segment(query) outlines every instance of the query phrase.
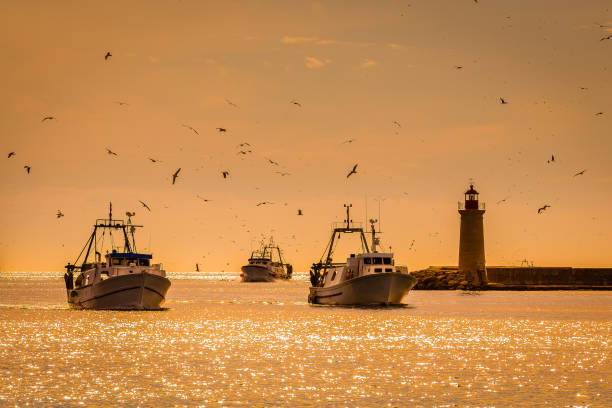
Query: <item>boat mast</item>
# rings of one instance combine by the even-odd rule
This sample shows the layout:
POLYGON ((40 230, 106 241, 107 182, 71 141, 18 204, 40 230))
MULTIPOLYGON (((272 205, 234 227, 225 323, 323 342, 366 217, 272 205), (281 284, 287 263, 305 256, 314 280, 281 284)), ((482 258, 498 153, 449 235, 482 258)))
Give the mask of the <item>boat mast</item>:
POLYGON ((337 233, 339 238, 341 233, 349 233, 358 232, 360 236, 361 243, 363 252, 370 252, 368 246, 367 241, 364 234, 363 229, 359 227, 351 227, 352 220, 350 218, 350 209, 352 206, 352 204, 343 204, 346 209, 346 219, 343 223, 345 224, 344 227, 340 227, 334 228, 330 241, 327 248, 326 247, 327 255, 325 258, 325 264, 332 264, 332 256, 334 247, 334 243, 336 239, 336 235, 337 233))

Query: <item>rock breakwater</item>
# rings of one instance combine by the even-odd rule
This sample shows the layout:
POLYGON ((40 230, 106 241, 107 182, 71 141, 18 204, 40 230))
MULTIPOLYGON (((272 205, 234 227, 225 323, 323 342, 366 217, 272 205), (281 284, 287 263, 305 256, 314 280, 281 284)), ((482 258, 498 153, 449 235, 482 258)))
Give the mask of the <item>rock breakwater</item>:
POLYGON ((482 289, 480 285, 469 280, 464 273, 458 270, 457 267, 436 267, 430 266, 429 268, 410 272, 413 276, 417 278, 418 282, 413 289, 416 290, 475 290, 482 289))

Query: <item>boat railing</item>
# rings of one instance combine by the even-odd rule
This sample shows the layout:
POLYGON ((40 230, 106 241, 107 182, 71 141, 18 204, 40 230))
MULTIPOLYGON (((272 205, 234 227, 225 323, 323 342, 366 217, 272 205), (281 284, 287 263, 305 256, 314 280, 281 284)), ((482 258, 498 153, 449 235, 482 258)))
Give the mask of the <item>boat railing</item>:
MULTIPOLYGON (((346 222, 333 222, 331 228, 332 230, 337 229, 341 229, 346 228, 346 222)), ((349 228, 351 228, 362 229, 363 223, 361 222, 355 222, 351 221, 349 228)))

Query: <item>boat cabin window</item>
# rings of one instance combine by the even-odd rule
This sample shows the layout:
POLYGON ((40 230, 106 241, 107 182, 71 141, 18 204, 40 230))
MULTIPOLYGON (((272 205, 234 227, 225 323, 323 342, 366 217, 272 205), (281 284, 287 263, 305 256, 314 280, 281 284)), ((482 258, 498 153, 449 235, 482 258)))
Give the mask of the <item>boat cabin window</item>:
POLYGON ((143 266, 150 266, 150 262, 149 259, 140 259, 138 265, 143 266))
POLYGON ((373 264, 378 265, 382 264, 382 258, 378 257, 374 258, 372 258, 373 262, 373 264))
POLYGON ((371 264, 372 262, 372 258, 365 257, 366 258, 363 258, 364 265, 365 264, 371 264))
POLYGON ((117 258, 112 258, 112 265, 120 265, 121 263, 121 259, 117 258))
POLYGON ((383 261, 385 265, 390 265, 391 263, 391 258, 383 258, 383 261))

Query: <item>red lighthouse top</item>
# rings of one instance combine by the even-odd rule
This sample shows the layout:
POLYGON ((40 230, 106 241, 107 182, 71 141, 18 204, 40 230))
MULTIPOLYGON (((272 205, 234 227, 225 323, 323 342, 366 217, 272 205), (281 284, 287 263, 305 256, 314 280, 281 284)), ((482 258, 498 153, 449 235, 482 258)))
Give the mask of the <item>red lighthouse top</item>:
POLYGON ((475 190, 473 184, 470 184, 470 188, 465 193, 465 209, 479 209, 478 197, 479 193, 475 190))

